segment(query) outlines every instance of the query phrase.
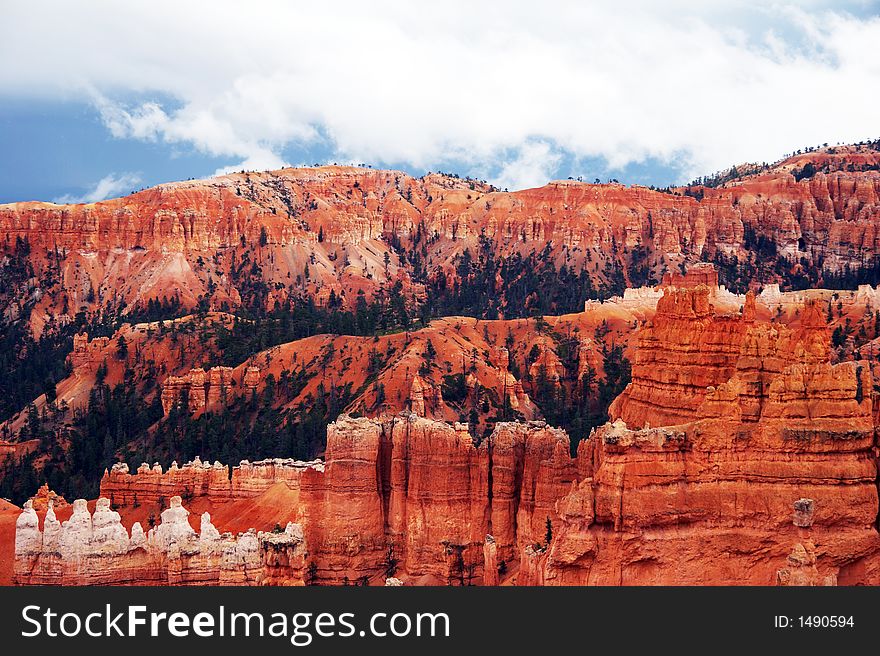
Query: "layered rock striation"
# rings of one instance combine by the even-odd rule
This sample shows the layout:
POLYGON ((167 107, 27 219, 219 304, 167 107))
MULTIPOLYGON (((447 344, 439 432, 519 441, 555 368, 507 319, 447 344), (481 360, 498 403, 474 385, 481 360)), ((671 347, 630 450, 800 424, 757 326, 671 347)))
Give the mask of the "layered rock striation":
POLYGON ((30 321, 38 333, 49 317, 101 306, 113 299, 129 306, 176 295, 187 308, 206 300, 215 307, 236 307, 247 292, 237 273, 243 259, 272 290, 265 301, 271 305, 290 294, 290 285, 323 303, 334 297, 353 307, 359 290, 371 294, 381 286, 399 282, 416 297, 425 294, 407 260, 395 257, 389 238, 426 249, 424 260, 434 263, 430 274, 454 284, 456 257, 477 246, 481 236, 492 240, 498 255, 526 254, 547 249, 555 262, 601 277, 593 263, 624 263, 624 277, 631 283, 637 262, 620 259, 620 251, 645 253, 657 275, 685 263, 722 256, 747 260, 758 242, 772 245, 773 255, 829 272, 861 268, 880 248, 875 220, 880 210, 880 153, 853 146, 812 154, 817 172, 807 178, 793 175, 808 162, 801 157, 787 160, 761 174, 737 179, 717 187, 696 187, 667 193, 638 186, 557 181, 535 189, 504 193, 483 183, 436 174, 416 179, 400 172, 344 167, 307 168, 242 174, 162 185, 123 198, 77 205, 25 202, 0 206, 0 234, 9 245, 26 239, 38 274, 51 259, 58 269, 51 277, 57 286, 27 290, 40 299, 30 321))
POLYGON ((109 499, 116 505, 128 505, 161 503, 175 496, 191 497, 204 497, 211 501, 220 503, 256 497, 279 482, 293 488, 299 487, 303 473, 309 469, 323 470, 324 464, 320 461, 299 461, 291 459, 271 459, 253 462, 243 461, 232 469, 217 462, 203 462, 199 457, 179 467, 175 461, 166 471, 157 463, 151 466, 144 462, 133 474, 126 463, 117 463, 104 473, 100 486, 100 495, 109 499))
POLYGON ((708 305, 704 286, 692 290, 667 292, 639 343, 631 386, 611 406, 613 422, 596 430, 582 448, 590 450, 595 469, 558 502, 560 522, 548 550, 523 552, 520 581, 537 584, 737 584, 880 583, 880 538, 877 531, 878 501, 873 380, 866 362, 830 363, 829 335, 819 306, 809 303, 793 328, 755 321, 748 303, 739 316, 716 316, 708 305))

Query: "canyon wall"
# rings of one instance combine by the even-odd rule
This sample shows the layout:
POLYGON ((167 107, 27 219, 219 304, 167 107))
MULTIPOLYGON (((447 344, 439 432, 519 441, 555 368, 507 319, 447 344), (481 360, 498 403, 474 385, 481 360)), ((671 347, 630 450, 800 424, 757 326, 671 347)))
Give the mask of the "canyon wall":
MULTIPOLYGON (((148 581, 330 584, 381 583, 390 576, 407 584, 733 584, 880 584, 876 439, 878 407, 871 367, 861 360, 833 363, 825 312, 819 303, 809 298, 787 325, 770 320, 750 293, 738 310, 716 310, 711 290, 701 281, 692 285, 666 286, 653 318, 641 327, 635 347, 631 383, 610 407, 611 421, 582 439, 573 459, 567 434, 540 422, 501 423, 477 445, 464 424, 438 421, 407 413, 375 419, 342 417, 329 427, 324 462, 262 461, 232 468, 198 461, 164 471, 144 465, 134 474, 124 465, 114 466, 102 479, 99 525, 112 525, 120 546, 107 556, 103 538, 85 536, 87 547, 56 548, 56 524, 47 520, 41 533, 35 509, 26 509, 20 521, 15 573, 17 583, 144 582, 148 581), (268 537, 258 532, 226 537, 222 551, 238 555, 244 538, 249 556, 230 560, 193 548, 192 534, 184 530, 188 562, 173 559, 158 537, 166 517, 141 549, 141 529, 123 539, 109 506, 160 502, 181 495, 193 503, 212 503, 218 509, 246 500, 259 505, 265 493, 286 490, 278 521, 296 526, 268 537)), ((87 525, 79 504, 67 527, 87 525)))
MULTIPOLYGON (((366 242, 389 232, 405 238, 419 230, 449 239, 464 239, 483 234, 504 244, 547 242, 585 249, 609 245, 613 236, 629 248, 646 241, 662 253, 699 252, 704 246, 742 253, 745 226, 771 236, 783 251, 810 256, 812 246, 822 246, 825 257, 839 263, 862 264, 852 248, 877 248, 874 224, 880 193, 880 175, 876 170, 848 171, 845 166, 854 153, 841 147, 835 157, 834 169, 797 182, 785 165, 724 187, 700 189, 700 198, 614 184, 594 185, 571 181, 556 181, 539 188, 504 193, 480 183, 437 174, 415 179, 401 172, 341 167, 308 168, 229 175, 210 179, 166 184, 121 198, 84 205, 56 205, 49 203, 16 203, 0 206, 0 232, 28 238, 32 246, 98 252, 106 249, 143 250, 171 253, 208 252, 259 241, 285 246, 299 244, 317 245, 319 229, 325 244, 366 242)), ((873 164, 880 162, 880 153, 873 152, 873 164)))
POLYGON ((130 473, 127 463, 118 463, 104 473, 100 486, 100 495, 111 500, 114 505, 125 505, 157 503, 177 495, 185 498, 205 497, 214 503, 256 497, 277 483, 282 483, 293 488, 299 487, 304 471, 311 468, 322 470, 325 465, 319 460, 305 462, 291 459, 272 459, 254 462, 243 461, 230 472, 230 468, 217 462, 203 462, 198 458, 179 467, 175 461, 165 472, 157 462, 153 466, 143 463, 135 473, 130 473))
MULTIPOLYGON (((494 253, 503 256, 548 251, 555 263, 602 278, 594 263, 617 262, 630 283, 632 261, 618 256, 619 250, 645 252, 656 274, 673 271, 683 264, 721 255, 748 259, 758 238, 772 245, 774 255, 833 271, 861 267, 880 251, 875 219, 880 211, 880 153, 852 146, 810 156, 824 159, 817 174, 797 181, 791 172, 807 160, 792 158, 758 175, 738 179, 718 187, 699 187, 667 193, 638 186, 558 181, 533 189, 505 193, 477 181, 433 174, 416 179, 400 172, 347 167, 287 169, 271 172, 233 174, 210 179, 166 184, 122 198, 82 205, 25 202, 0 205, 0 234, 9 245, 26 238, 37 274, 27 292, 39 300, 30 321, 37 333, 51 316, 63 320, 82 307, 93 309, 113 300, 130 306, 176 295, 187 308, 207 299, 211 307, 238 306, 247 290, 240 272, 244 264, 270 288, 267 308, 294 290, 326 303, 332 294, 352 308, 360 290, 370 294, 382 285, 400 281, 409 293, 422 297, 426 291, 406 258, 399 258, 389 244, 391 237, 408 246, 424 245, 430 275, 456 280, 456 256, 478 247, 482 235, 492 240, 494 253), (54 269, 43 284, 42 270, 54 269)), ((23 307, 25 298, 9 299, 23 307)))

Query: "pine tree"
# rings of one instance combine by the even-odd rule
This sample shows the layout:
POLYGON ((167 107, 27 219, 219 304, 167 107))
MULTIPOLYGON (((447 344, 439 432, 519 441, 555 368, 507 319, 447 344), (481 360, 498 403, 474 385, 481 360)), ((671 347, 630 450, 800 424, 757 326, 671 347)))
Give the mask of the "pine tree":
POLYGON ((117 341, 117 356, 119 360, 125 361, 128 356, 128 347, 127 342, 124 336, 121 333, 117 341))

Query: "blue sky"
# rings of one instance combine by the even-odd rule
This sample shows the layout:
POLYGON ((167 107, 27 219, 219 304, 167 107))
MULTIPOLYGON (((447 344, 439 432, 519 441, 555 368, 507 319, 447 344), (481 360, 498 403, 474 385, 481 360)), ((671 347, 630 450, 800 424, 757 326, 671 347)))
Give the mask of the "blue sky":
POLYGON ((345 2, 326 8, 275 1, 191 3, 35 0, 4 8, 5 33, 0 52, 0 202, 23 200, 93 201, 158 183, 234 170, 335 162, 362 162, 418 174, 437 169, 485 178, 502 187, 522 188, 569 176, 666 186, 743 161, 770 161, 803 146, 880 137, 876 116, 880 98, 878 2, 649 2, 541 3, 447 3, 419 5, 388 0, 376 4, 345 2))
MULTIPOLYGON (((167 143, 163 141, 114 137, 102 121, 100 113, 91 103, 14 98, 0 105, 0 171, 0 203, 24 200, 71 201, 87 200, 100 181, 108 177, 120 183, 107 198, 164 182, 209 176, 219 169, 236 166, 241 160, 235 157, 211 156, 191 146, 167 143)), ((587 180, 615 178, 630 183, 668 185, 680 180, 681 172, 674 163, 653 159, 630 163, 621 168, 611 170, 603 157, 595 157, 578 161, 568 156, 555 167, 551 178, 581 177, 587 180)), ((337 157, 332 142, 322 141, 309 146, 287 145, 279 151, 286 162, 297 164, 331 163, 337 160, 352 161, 344 157, 337 157)), ((463 174, 472 172, 467 163, 449 160, 428 168, 413 166, 405 161, 377 160, 366 162, 376 168, 396 168, 420 176, 428 170, 441 170, 463 174)), ((500 166, 475 172, 487 178, 498 173, 500 166)))

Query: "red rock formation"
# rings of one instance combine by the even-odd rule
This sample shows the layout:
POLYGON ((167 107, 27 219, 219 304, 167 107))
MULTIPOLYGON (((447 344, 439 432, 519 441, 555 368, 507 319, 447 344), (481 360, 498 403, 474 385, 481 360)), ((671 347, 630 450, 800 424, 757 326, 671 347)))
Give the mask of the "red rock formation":
POLYGON ((632 386, 612 405, 612 414, 645 428, 631 429, 620 419, 599 429, 580 449, 592 448, 593 471, 559 501, 560 524, 546 553, 522 552, 521 582, 551 584, 775 584, 880 582, 880 539, 876 527, 878 504, 874 435, 873 381, 868 367, 859 361, 830 365, 827 329, 818 306, 808 305, 797 328, 757 323, 745 317, 716 317, 704 307, 705 288, 667 295, 638 347, 660 352, 637 354, 632 386), (667 321, 676 326, 675 332, 663 337, 667 321), (696 371, 687 361, 703 357, 696 371), (665 341, 676 334, 679 343, 665 341))
POLYGON ((103 352, 109 344, 109 338, 105 336, 95 338, 90 341, 87 333, 74 335, 73 342, 73 350, 69 356, 69 361, 73 367, 84 368, 96 368, 100 365, 104 358, 103 352))
POLYGON ((787 566, 777 571, 777 584, 784 586, 799 586, 836 585, 837 579, 833 573, 823 577, 818 571, 816 563, 815 545, 808 541, 806 545, 799 543, 795 544, 787 560, 787 566))
POLYGON ((569 440, 564 431, 545 426, 522 424, 505 424, 503 431, 497 431, 488 441, 488 453, 492 475, 492 502, 489 532, 495 539, 499 562, 512 562, 523 547, 543 541, 546 535, 547 521, 554 522, 557 518, 555 503, 568 489, 577 476, 577 467, 571 458, 569 440))
POLYGON ((414 577, 429 575, 443 582, 466 582, 482 574, 482 544, 485 534, 490 491, 485 451, 478 450, 467 432, 460 429, 456 431, 446 425, 395 421, 390 425, 386 447, 388 469, 383 498, 387 504, 387 522, 389 539, 405 572, 414 577))
POLYGON ((243 379, 243 385, 246 390, 252 392, 257 388, 262 378, 260 368, 257 366, 251 365, 246 368, 243 379))
POLYGON ((415 414, 423 417, 426 415, 425 398, 425 386, 420 376, 414 375, 410 388, 409 401, 411 411, 415 414))
POLYGON ((731 380, 736 373, 737 384, 743 388, 736 393, 752 401, 742 400, 742 411, 754 420, 757 416, 771 378, 782 371, 783 366, 797 361, 805 364, 828 363, 830 356, 830 335, 821 309, 816 301, 808 300, 798 323, 792 327, 763 323, 755 324, 756 312, 754 295, 747 296, 741 314, 717 315, 710 301, 710 290, 702 284, 694 288, 667 288, 659 301, 653 321, 638 333, 632 365, 632 382, 610 407, 611 418, 621 418, 630 426, 638 427, 672 425, 698 418, 700 407, 717 387, 731 380))
POLYGON ((225 405, 232 379, 232 367, 214 366, 208 370, 208 380, 206 386, 206 407, 211 408, 221 405, 225 405))
POLYGON ((319 461, 306 462, 289 459, 274 459, 254 462, 243 461, 230 472, 229 467, 216 462, 212 464, 196 459, 179 467, 176 462, 165 472, 157 463, 151 467, 145 463, 140 466, 135 474, 130 474, 128 464, 118 463, 104 473, 100 488, 100 495, 109 499, 116 505, 124 505, 156 503, 178 495, 188 498, 205 496, 213 502, 227 502, 232 500, 256 497, 278 483, 282 483, 292 488, 298 488, 304 471, 311 468, 322 470, 324 465, 319 461))
POLYGON ((506 571, 506 565, 503 567, 499 567, 497 552, 497 546, 493 536, 487 534, 484 544, 484 556, 483 554, 484 567, 483 584, 489 586, 497 586, 500 582, 500 575, 502 571, 506 571))
POLYGON ((12 585, 15 558, 14 547, 16 522, 21 512, 20 508, 5 500, 0 499, 0 585, 7 586, 12 585))
POLYGON ((44 483, 38 490, 35 496, 31 499, 32 507, 38 511, 46 511, 50 505, 57 509, 66 508, 68 505, 67 501, 61 496, 49 489, 48 484, 44 483))
MULTIPOLYGON (((145 583, 161 581, 185 584, 228 582, 247 583, 308 582, 312 583, 381 582, 391 575, 414 581, 458 584, 482 581, 488 552, 491 581, 498 581, 498 572, 514 565, 516 555, 524 546, 545 540, 548 522, 558 521, 554 503, 578 476, 565 433, 541 424, 502 424, 477 448, 464 423, 453 426, 408 414, 381 420, 342 418, 329 427, 326 464, 268 461, 236 467, 230 479, 227 467, 196 462, 164 471, 144 465, 133 476, 124 465, 117 465, 102 479, 100 515, 116 536, 109 548, 90 531, 85 502, 78 501, 64 529, 76 529, 75 549, 54 553, 57 530, 54 514, 47 516, 42 533, 32 504, 20 517, 16 551, 17 583, 145 583), (146 536, 146 546, 141 550, 143 530, 132 527, 131 538, 109 507, 156 503, 183 495, 192 500, 207 499, 221 509, 224 503, 257 497, 279 483, 292 490, 297 527, 295 544, 268 546, 275 539, 260 533, 246 539, 250 555, 231 564, 217 552, 240 551, 241 540, 212 542, 209 552, 185 546, 195 539, 181 508, 172 500, 171 515, 162 514, 162 524, 146 536), (487 549, 487 534, 492 533, 494 550, 487 549)), ((201 529, 213 534, 213 525, 201 529)))
POLYGON ((791 174, 806 162, 805 156, 792 157, 763 173, 711 188, 696 187, 687 195, 655 191, 643 187, 559 181, 534 189, 504 193, 482 184, 434 174, 416 180, 400 172, 337 167, 240 174, 163 185, 125 197, 82 206, 27 202, 0 205, 0 243, 14 244, 17 237, 28 238, 38 274, 46 251, 62 255, 61 281, 43 294, 30 321, 38 333, 50 315, 62 316, 62 308, 98 307, 115 297, 130 306, 177 293, 184 305, 194 307, 202 296, 215 306, 240 304, 242 292, 230 276, 232 262, 255 248, 264 281, 273 289, 266 302, 283 300, 291 283, 322 301, 332 292, 346 304, 353 305, 360 289, 370 294, 380 286, 400 279, 411 294, 423 295, 422 286, 413 282, 409 264, 391 256, 387 268, 383 256, 392 254, 383 236, 392 234, 410 244, 418 233, 432 235, 425 260, 435 262, 431 274, 455 281, 454 257, 477 244, 481 234, 493 240, 498 254, 541 251, 547 244, 555 261, 593 273, 619 249, 645 248, 659 270, 721 254, 746 258, 753 235, 771 240, 780 255, 833 270, 863 265, 865 254, 880 253, 875 217, 880 209, 880 174, 875 170, 880 154, 857 146, 809 154, 820 172, 798 182, 791 174))
POLYGON ((654 320, 638 333, 632 363, 632 382, 610 407, 611 417, 619 417, 632 426, 656 426, 682 423, 692 419, 705 397, 707 388, 719 385, 731 377, 735 369, 748 323, 739 316, 716 317, 709 301, 710 289, 702 285, 692 289, 667 288, 658 303, 654 320))
MULTIPOLYGON (((162 384, 161 399, 164 413, 167 417, 171 410, 185 395, 187 400, 187 409, 193 413, 197 413, 207 408, 212 409, 224 405, 232 394, 233 368, 218 366, 205 371, 202 367, 193 369, 183 376, 169 376, 162 384)), ((250 389, 257 387, 255 382, 250 389)))
POLYGON ((719 286, 718 277, 718 272, 712 264, 705 264, 701 263, 688 267, 684 274, 673 271, 665 273, 660 287, 673 287, 683 289, 692 289, 704 284, 708 289, 714 289, 719 286))
POLYGON ((532 363, 529 368, 529 373, 532 379, 538 379, 542 372, 548 380, 554 383, 558 383, 564 375, 564 368, 557 354, 553 349, 542 344, 538 346, 538 356, 532 363))
POLYGON ((410 579, 456 584, 482 580, 484 569, 484 545, 487 532, 496 535, 499 559, 491 565, 496 577, 499 560, 510 559, 519 546, 542 538, 547 517, 553 518, 558 476, 573 477, 574 468, 568 452, 568 440, 563 432, 539 425, 501 424, 477 449, 463 423, 454 427, 407 415, 382 422, 344 419, 328 428, 327 465, 324 474, 309 472, 303 478, 301 498, 305 498, 303 522, 306 539, 314 556, 318 579, 327 582, 355 581, 387 570, 410 579))

